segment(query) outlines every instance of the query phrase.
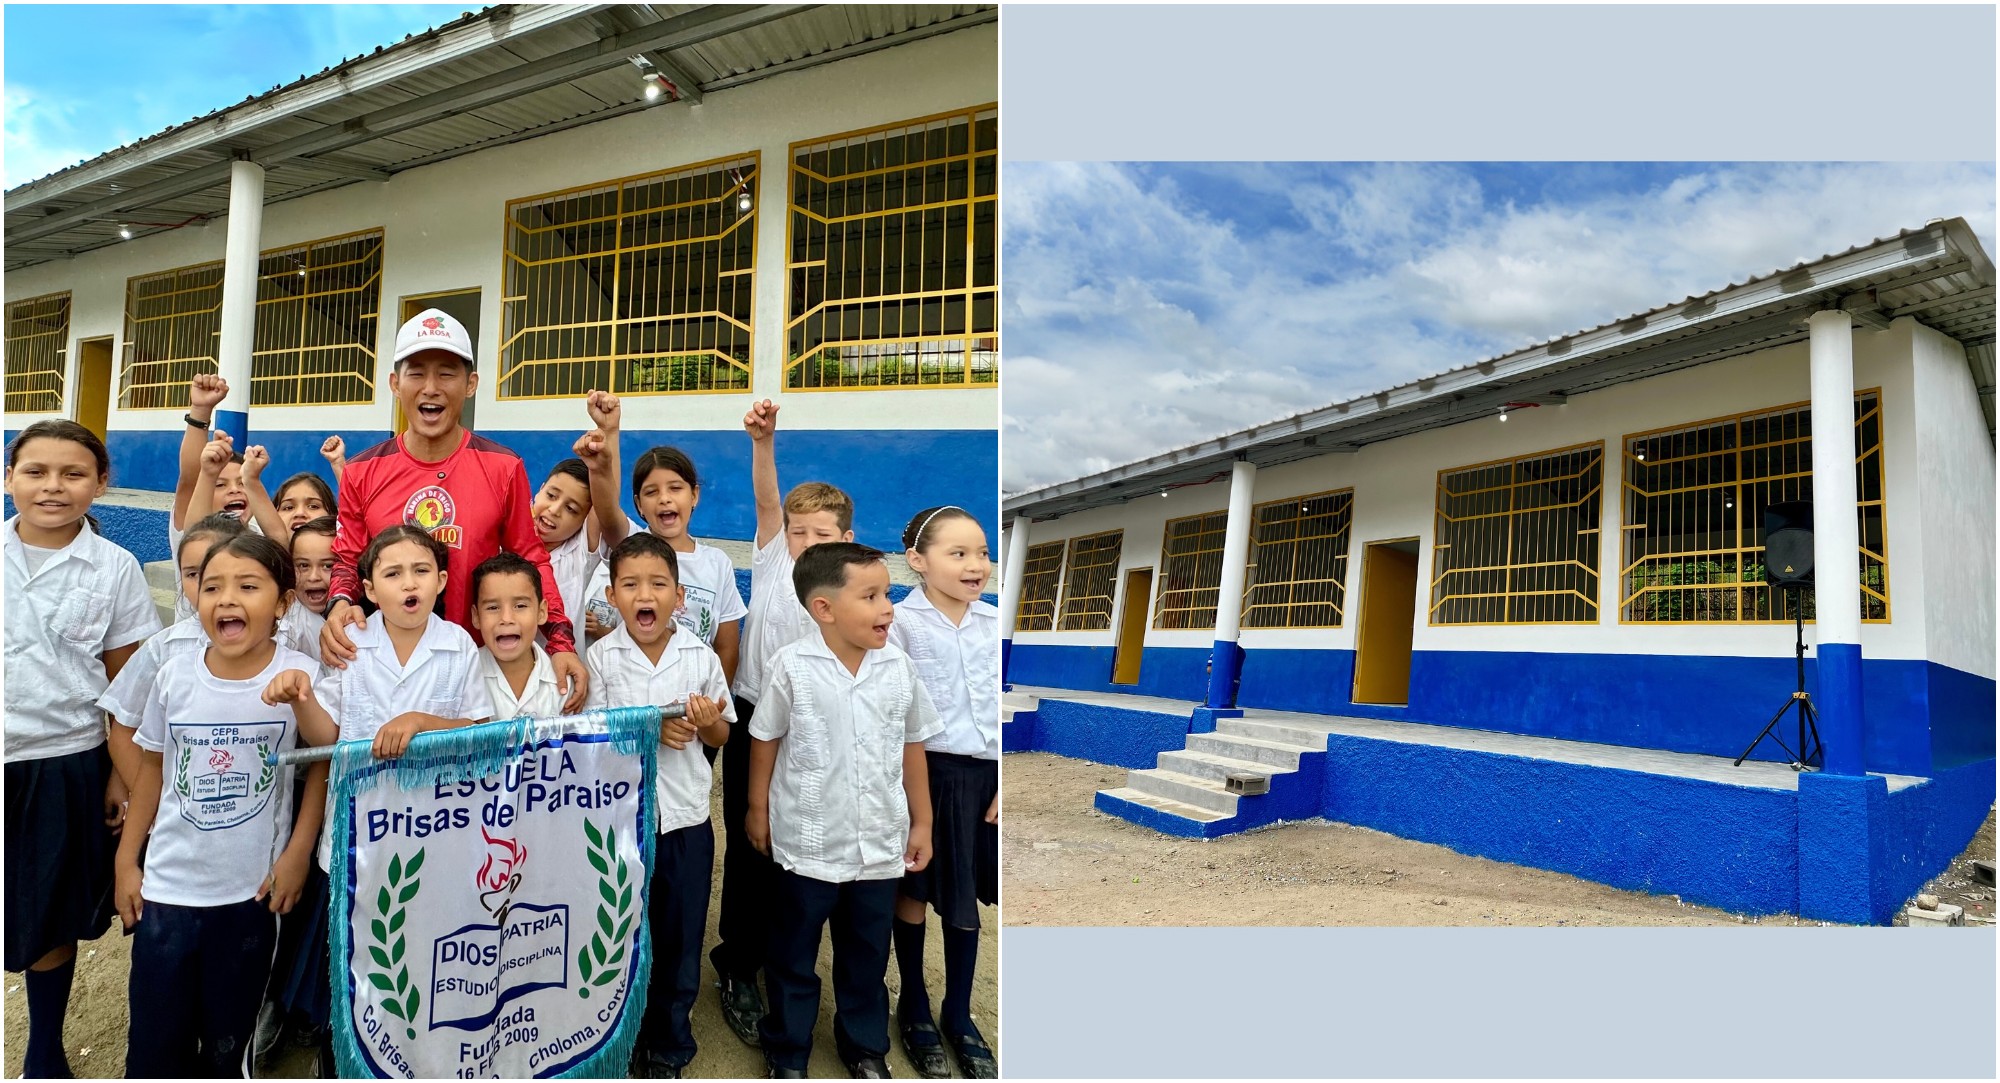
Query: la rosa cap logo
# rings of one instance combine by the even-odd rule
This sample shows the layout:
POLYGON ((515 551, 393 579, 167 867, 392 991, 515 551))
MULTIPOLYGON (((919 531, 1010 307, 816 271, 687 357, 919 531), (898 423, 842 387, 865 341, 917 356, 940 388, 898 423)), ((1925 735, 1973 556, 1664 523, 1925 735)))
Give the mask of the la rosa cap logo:
POLYGON ((413 494, 406 503, 403 515, 404 521, 425 531, 444 544, 455 548, 460 546, 462 535, 461 528, 455 524, 455 505, 449 492, 439 486, 427 486, 413 494))

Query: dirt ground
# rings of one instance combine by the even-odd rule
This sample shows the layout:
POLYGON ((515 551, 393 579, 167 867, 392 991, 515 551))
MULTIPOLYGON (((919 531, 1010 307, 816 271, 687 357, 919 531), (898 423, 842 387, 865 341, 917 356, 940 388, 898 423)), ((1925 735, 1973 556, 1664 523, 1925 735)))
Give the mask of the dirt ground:
MULTIPOLYGON (((1089 803, 1095 790, 1123 785, 1125 770, 1038 752, 1007 755, 1003 771, 1002 870, 1009 926, 1509 926, 1817 925, 1791 917, 1749 918, 1663 896, 1623 890, 1561 874, 1480 858, 1354 826, 1317 821, 1278 825, 1210 841, 1170 838, 1096 811, 1089 803)), ((1961 867, 1970 856, 1993 858, 1993 820, 1941 880, 1970 880, 1961 867)), ((1992 917, 1992 888, 1972 888, 1985 893, 1983 916, 1992 917)))
MULTIPOLYGON (((124 1074, 130 939, 119 934, 115 929, 97 941, 81 944, 63 1044, 77 1077, 117 1078, 124 1074)), ((761 1053, 739 1041, 724 1023, 713 987, 717 977, 703 956, 704 991, 693 1012, 692 1025, 701 1049, 686 1073, 695 1078, 763 1077, 766 1068, 761 1053)), ((1000 1057, 997 983, 998 913, 992 908, 982 908, 982 929, 972 1008, 982 1034, 1000 1057)), ((834 1049, 830 945, 821 950, 822 1004, 809 1071, 812 1077, 845 1078, 847 1074, 834 1049)), ((20 1078, 26 1039, 26 1005, 21 974, 4 975, 5 1076, 20 1078)), ((290 1045, 288 1038, 260 1076, 301 1079, 313 1075, 314 1060, 311 1050, 290 1045)), ((934 1011, 943 996, 944 980, 940 925, 932 913, 926 957, 927 983, 934 1011)), ((724 837, 718 825, 716 836, 717 857, 706 947, 715 943, 724 837)), ((908 1079, 917 1076, 892 1031, 888 1062, 894 1075, 908 1079)), ((892 1002, 901 987, 893 955, 887 979, 892 1002)), ((713 808, 714 823, 721 824, 719 785, 713 808)))
MULTIPOLYGON (((1996 916, 1996 890, 1992 884, 1981 882, 1974 873, 1972 863, 1975 859, 1993 862, 1996 850, 1996 826, 1994 814, 1990 814, 1966 849, 1947 868, 1923 887, 1922 892, 1936 895, 1941 902, 1961 906, 1964 911, 1966 927, 1993 927, 1996 916)), ((1896 926, 1907 926, 1906 917, 1900 912, 1893 921, 1896 926)))

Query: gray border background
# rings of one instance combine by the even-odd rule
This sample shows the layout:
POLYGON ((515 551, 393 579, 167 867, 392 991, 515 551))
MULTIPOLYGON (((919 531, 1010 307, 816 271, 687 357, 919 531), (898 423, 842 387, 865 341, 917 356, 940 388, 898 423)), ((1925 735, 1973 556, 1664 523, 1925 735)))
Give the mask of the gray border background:
MULTIPOLYGON (((1007 5, 1001 25, 1004 160, 1993 160, 1996 140, 1995 13, 1993 6, 1617 6, 1201 7, 1007 5)), ((1002 937, 1003 1057, 1007 1076, 1730 1077, 1994 1077, 1996 938, 1992 929, 1934 933, 1908 929, 1006 929, 1002 937)))

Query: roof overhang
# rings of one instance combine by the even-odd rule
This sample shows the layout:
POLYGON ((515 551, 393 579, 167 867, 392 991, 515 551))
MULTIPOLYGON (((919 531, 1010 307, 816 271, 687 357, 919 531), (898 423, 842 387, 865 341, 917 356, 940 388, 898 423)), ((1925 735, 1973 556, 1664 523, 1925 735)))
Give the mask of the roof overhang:
POLYGON ((1991 435, 1994 427, 1995 276, 1993 264, 1963 219, 1943 220, 1781 271, 1447 372, 1183 447, 1077 479, 1008 495, 1002 501, 1006 518, 1047 519, 1224 477, 1237 459, 1268 466, 1325 455, 1493 415, 1508 402, 1556 402, 1595 390, 1806 339, 1806 316, 1827 308, 1846 308, 1860 326, 1886 328, 1893 319, 1907 316, 1963 342, 1991 435))
POLYGON ((265 166, 267 204, 351 184, 384 181, 398 173, 481 150, 645 109, 699 103, 706 95, 763 78, 994 21, 995 5, 653 5, 521 4, 492 7, 13 189, 5 194, 5 268, 11 270, 121 242, 121 226, 138 237, 226 214, 231 162, 244 159, 265 166), (637 58, 667 81, 676 93, 648 101, 637 58))

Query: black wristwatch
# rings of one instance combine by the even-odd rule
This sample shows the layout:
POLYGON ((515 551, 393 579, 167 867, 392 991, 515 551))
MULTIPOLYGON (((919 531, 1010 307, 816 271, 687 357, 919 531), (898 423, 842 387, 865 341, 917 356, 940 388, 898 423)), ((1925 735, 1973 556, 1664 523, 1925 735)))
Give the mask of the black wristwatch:
POLYGON ((184 415, 184 420, 188 426, 204 430, 208 430, 212 427, 210 423, 195 419, 191 413, 184 415))

